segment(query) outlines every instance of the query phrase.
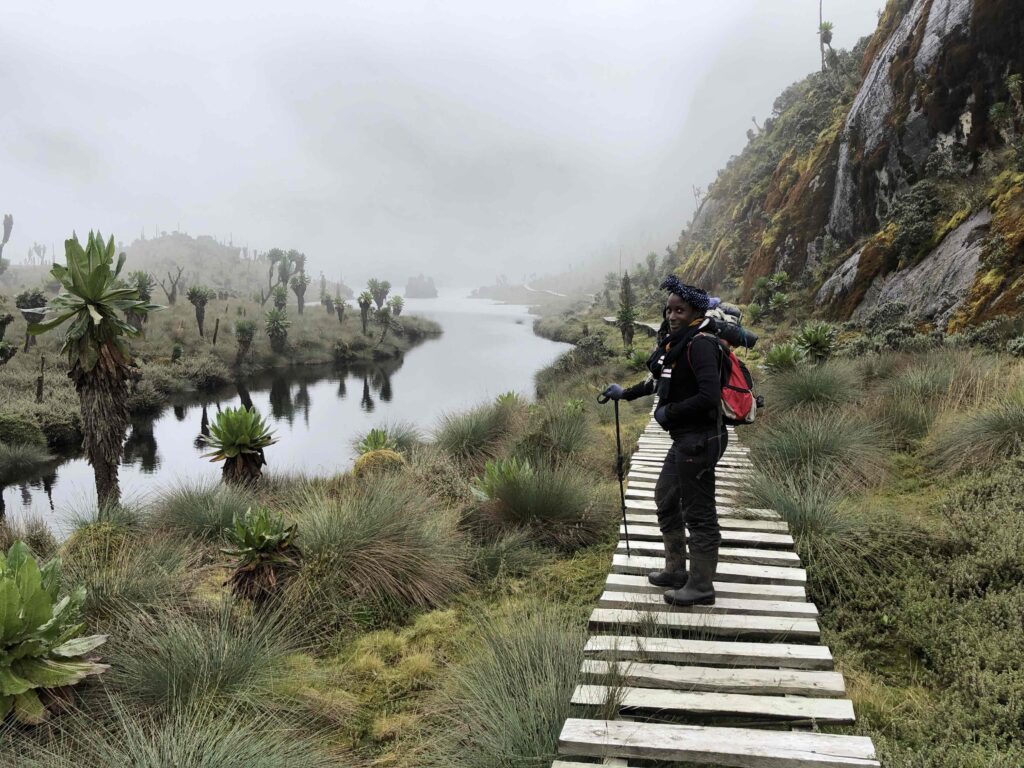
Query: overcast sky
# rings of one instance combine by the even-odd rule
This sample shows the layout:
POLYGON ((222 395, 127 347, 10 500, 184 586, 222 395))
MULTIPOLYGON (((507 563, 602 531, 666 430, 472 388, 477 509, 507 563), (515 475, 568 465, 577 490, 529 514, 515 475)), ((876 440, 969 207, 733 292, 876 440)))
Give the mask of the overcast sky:
MULTIPOLYGON (((706 185, 729 157, 742 149, 752 114, 763 120, 779 90, 818 66, 815 0, 622 0, 410 1, 171 2, 4 0, 0 40, 0 211, 15 214, 14 235, 4 255, 19 261, 34 240, 49 244, 96 226, 129 243, 143 228, 211 235, 259 248, 296 248, 309 254, 311 267, 358 282, 373 273, 402 283, 410 273, 425 272, 465 286, 489 282, 501 271, 516 279, 622 250, 629 260, 673 242, 693 210, 692 185, 706 185)), ((836 24, 834 45, 846 47, 874 29, 882 0, 825 0, 825 16, 836 24)))

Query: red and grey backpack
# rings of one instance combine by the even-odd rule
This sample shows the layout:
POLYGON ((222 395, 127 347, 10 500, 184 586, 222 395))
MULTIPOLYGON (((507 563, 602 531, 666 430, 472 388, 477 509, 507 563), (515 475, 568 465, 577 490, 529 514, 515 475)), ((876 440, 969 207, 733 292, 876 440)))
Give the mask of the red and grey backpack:
POLYGON ((757 401, 753 392, 753 378, 744 363, 738 359, 730 347, 713 334, 702 331, 699 335, 707 336, 715 341, 721 353, 721 388, 722 420, 726 425, 737 426, 754 423, 757 411, 757 401))

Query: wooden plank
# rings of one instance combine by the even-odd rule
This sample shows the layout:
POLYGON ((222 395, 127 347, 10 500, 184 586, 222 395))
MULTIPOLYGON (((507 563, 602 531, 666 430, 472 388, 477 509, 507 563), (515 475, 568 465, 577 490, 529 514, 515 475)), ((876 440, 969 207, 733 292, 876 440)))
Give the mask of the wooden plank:
POLYGON ((708 764, 738 768, 880 768, 871 740, 866 737, 815 733, 620 721, 611 721, 570 718, 565 723, 559 737, 559 753, 600 757, 612 756, 638 759, 708 764))
MULTIPOLYGON (((780 520, 782 516, 776 511, 771 509, 750 507, 740 505, 716 502, 716 512, 720 518, 736 518, 770 520, 780 520)), ((657 507, 656 503, 648 499, 626 499, 627 511, 636 511, 640 514, 655 514, 657 507)))
MULTIPOLYGON (((754 520, 743 517, 735 517, 719 516, 719 522, 720 528, 727 529, 784 533, 788 532, 788 526, 784 521, 768 520, 754 520)), ((652 512, 639 512, 627 508, 626 518, 628 525, 657 525, 657 516, 652 512)))
POLYGON ((609 608, 596 608, 591 612, 590 623, 591 628, 609 628, 618 629, 628 626, 647 626, 653 622, 661 628, 710 636, 741 637, 760 637, 778 641, 804 640, 813 641, 819 638, 820 632, 816 621, 812 619, 756 615, 702 614, 678 612, 659 612, 609 608))
POLYGON ((681 664, 719 665, 731 667, 757 667, 820 670, 831 670, 834 666, 829 648, 820 645, 702 640, 697 639, 606 635, 592 635, 587 642, 584 653, 599 658, 623 660, 640 659, 645 661, 681 664))
MULTIPOLYGON (((720 579, 714 582, 716 596, 731 598, 802 602, 806 600, 806 592, 803 586, 762 584, 745 582, 737 582, 720 579)), ((651 585, 646 575, 610 573, 606 580, 606 590, 612 592, 643 593, 663 595, 664 588, 651 585)))
POLYGON ((680 607, 665 603, 663 594, 607 591, 599 597, 598 605, 603 608, 623 608, 641 611, 657 611, 680 612, 699 614, 768 615, 801 618, 817 618, 818 612, 814 603, 793 601, 776 601, 764 599, 745 599, 719 596, 716 589, 716 601, 714 605, 705 606, 680 607))
POLYGON ((849 699, 828 699, 794 696, 764 696, 744 694, 725 694, 628 687, 624 686, 615 688, 599 685, 577 685, 571 700, 571 704, 601 706, 610 695, 621 709, 664 712, 681 712, 704 715, 721 715, 802 720, 812 720, 817 722, 852 723, 855 719, 852 703, 849 699))
MULTIPOLYGON (((767 533, 733 530, 722 527, 722 544, 727 545, 739 544, 759 548, 785 548, 794 546, 794 540, 789 534, 767 533)), ((628 526, 628 533, 630 540, 662 541, 662 534, 657 525, 647 525, 637 524, 628 526)), ((620 525, 620 538, 626 533, 625 526, 620 525)))
MULTIPOLYGON (((753 520, 742 517, 735 517, 719 516, 719 525, 721 529, 725 529, 758 532, 788 533, 788 526, 784 521, 766 520, 753 520)), ((657 525, 657 516, 652 512, 639 512, 627 509, 626 518, 627 522, 630 526, 637 525, 657 525)))
MULTIPOLYGON (((724 562, 719 564, 717 574, 720 579, 730 581, 804 586, 806 582, 806 573, 803 568, 754 565, 724 562)), ((645 576, 649 571, 660 570, 664 565, 664 558, 635 555, 613 554, 613 571, 620 573, 637 573, 645 576)))
MULTIPOLYGON (((740 505, 726 503, 718 504, 716 499, 716 510, 720 516, 741 516, 751 519, 770 519, 775 520, 780 518, 779 512, 769 509, 747 507, 740 505)), ((657 505, 652 496, 646 498, 633 495, 626 491, 626 504, 627 510, 631 509, 647 511, 657 511, 657 505)))
MULTIPOLYGON (((719 562, 731 562, 764 565, 793 566, 800 566, 800 560, 795 552, 784 550, 764 550, 738 547, 729 547, 725 546, 719 548, 719 562)), ((663 543, 659 542, 639 541, 630 541, 630 551, 641 554, 664 557, 665 551, 663 543)), ((626 544, 621 539, 615 552, 626 553, 626 544)))
POLYGON ((793 695, 813 697, 844 697, 846 693, 843 675, 833 671, 821 671, 751 668, 734 668, 683 666, 673 664, 585 659, 580 670, 590 681, 607 682, 613 674, 614 679, 632 687, 765 695, 793 695))

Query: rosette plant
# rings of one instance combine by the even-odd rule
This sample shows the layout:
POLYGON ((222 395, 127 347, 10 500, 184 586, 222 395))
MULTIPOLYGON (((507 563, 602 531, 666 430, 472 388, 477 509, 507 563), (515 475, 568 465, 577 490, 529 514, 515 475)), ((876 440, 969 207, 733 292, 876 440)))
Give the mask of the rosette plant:
POLYGON ((299 567, 301 553, 294 543, 296 525, 286 526, 282 517, 263 509, 254 511, 250 508, 242 515, 235 514, 232 527, 224 530, 230 546, 220 549, 222 553, 235 558, 232 574, 228 582, 237 596, 262 602, 276 593, 283 579, 299 567))
POLYGON ((244 407, 228 408, 218 414, 209 428, 211 434, 203 437, 203 441, 212 451, 204 455, 214 461, 224 461, 223 480, 230 484, 249 484, 257 482, 262 477, 262 468, 266 463, 263 449, 277 442, 265 421, 255 408, 250 409, 244 407))
POLYGON ((84 437, 83 446, 93 470, 100 509, 119 502, 118 470, 128 421, 129 382, 139 378, 138 369, 133 365, 126 338, 139 335, 139 330, 120 316, 127 313, 137 317, 162 308, 139 299, 138 289, 124 285, 119 276, 126 260, 125 253, 120 254, 115 266, 113 236, 105 245, 99 232, 90 234, 84 250, 75 235, 65 242, 66 265, 55 264, 50 273, 61 285, 60 293, 47 307, 46 315, 53 318, 30 325, 29 332, 38 335, 70 321, 61 351, 67 354, 70 367, 69 377, 74 383, 79 397, 84 437))
POLYGON ((27 724, 40 723, 48 717, 44 701, 53 689, 77 684, 86 677, 103 673, 109 668, 89 658, 89 654, 106 641, 106 635, 81 636, 84 625, 78 619, 86 594, 85 587, 79 587, 70 594, 60 597, 60 560, 55 558, 40 568, 24 543, 17 540, 5 555, 0 551, 0 720, 13 713, 14 719, 27 724))

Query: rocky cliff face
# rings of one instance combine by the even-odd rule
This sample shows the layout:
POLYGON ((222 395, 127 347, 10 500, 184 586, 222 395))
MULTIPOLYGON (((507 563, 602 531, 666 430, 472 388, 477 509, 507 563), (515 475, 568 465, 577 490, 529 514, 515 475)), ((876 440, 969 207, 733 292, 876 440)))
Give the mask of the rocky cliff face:
POLYGON ((1024 98, 1014 74, 1024 73, 1024 4, 1019 0, 892 0, 882 15, 877 32, 851 52, 835 56, 827 72, 816 73, 782 94, 764 130, 719 175, 700 211, 675 248, 683 276, 721 288, 735 285, 746 299, 756 278, 783 270, 816 301, 821 314, 845 320, 884 299, 902 299, 938 326, 953 327, 1004 312, 1024 311, 1016 299, 1024 293, 1024 98))

